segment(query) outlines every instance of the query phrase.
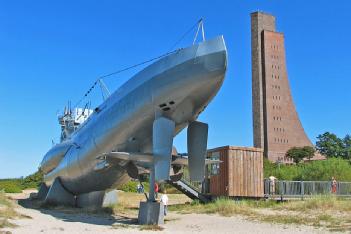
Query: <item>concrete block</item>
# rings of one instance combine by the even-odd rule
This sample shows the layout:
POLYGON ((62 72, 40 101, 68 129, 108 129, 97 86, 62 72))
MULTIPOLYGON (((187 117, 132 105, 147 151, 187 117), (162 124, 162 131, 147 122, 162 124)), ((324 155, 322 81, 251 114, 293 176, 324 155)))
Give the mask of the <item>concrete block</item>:
POLYGON ((157 225, 164 224, 164 206, 162 203, 158 202, 146 201, 148 202, 140 202, 140 206, 139 210, 138 219, 139 224, 144 225, 157 225))
POLYGON ((95 191, 87 193, 77 195, 76 199, 76 203, 77 207, 84 208, 101 208, 102 206, 103 201, 105 193, 105 191, 95 191))
POLYGON ((61 183, 59 178, 55 178, 54 182, 50 188, 47 195, 45 199, 45 203, 53 205, 58 205, 75 206, 75 201, 76 203, 75 196, 64 188, 61 183))
POLYGON ((108 192, 102 191, 95 191, 83 194, 81 194, 77 195, 76 201, 77 207, 84 208, 94 208, 109 207, 114 205, 118 202, 117 195, 117 190, 113 190, 108 192))
POLYGON ((39 190, 36 197, 37 199, 44 200, 46 197, 48 193, 49 189, 49 187, 48 187, 43 183, 41 183, 39 190))
POLYGON ((110 207, 118 203, 118 199, 117 190, 112 190, 108 192, 105 192, 105 194, 103 200, 102 207, 110 207))

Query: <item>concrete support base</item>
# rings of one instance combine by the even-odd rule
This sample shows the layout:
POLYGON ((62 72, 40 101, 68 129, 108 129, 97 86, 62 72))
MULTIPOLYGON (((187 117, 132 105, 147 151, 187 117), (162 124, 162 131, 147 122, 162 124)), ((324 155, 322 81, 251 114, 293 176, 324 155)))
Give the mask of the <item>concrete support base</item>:
POLYGON ((118 200, 117 190, 112 190, 108 192, 105 192, 104 198, 103 200, 102 207, 110 207, 116 204, 117 204, 118 200))
POLYGON ((49 189, 49 187, 47 187, 43 182, 40 186, 38 193, 36 197, 36 198, 40 200, 44 200, 46 197, 48 193, 49 189))
POLYGON ((59 178, 55 178, 54 182, 50 188, 45 199, 45 203, 47 204, 56 205, 60 205, 75 206, 76 200, 75 201, 75 196, 65 189, 62 185, 59 178))
POLYGON ((164 206, 162 203, 158 202, 147 201, 145 202, 140 202, 140 206, 139 210, 138 219, 139 224, 144 225, 157 225, 164 224, 164 206))
POLYGON ((101 191, 95 191, 83 194, 77 195, 76 199, 76 203, 77 207, 84 208, 95 208, 108 207, 112 206, 116 204, 118 200, 117 197, 117 190, 113 190, 109 192, 101 191))
POLYGON ((94 191, 88 193, 77 195, 76 199, 76 203, 77 207, 84 208, 101 208, 102 206, 103 200, 105 193, 104 191, 94 191))

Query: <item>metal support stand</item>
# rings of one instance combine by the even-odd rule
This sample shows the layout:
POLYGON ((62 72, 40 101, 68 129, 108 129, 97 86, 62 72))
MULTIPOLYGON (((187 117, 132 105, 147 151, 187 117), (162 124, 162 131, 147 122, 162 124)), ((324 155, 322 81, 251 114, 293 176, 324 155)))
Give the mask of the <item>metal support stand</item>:
POLYGON ((140 202, 139 212, 138 216, 138 220, 139 224, 144 225, 155 225, 164 224, 164 205, 156 200, 155 197, 155 169, 153 165, 150 170, 150 179, 149 183, 150 185, 148 198, 146 202, 140 202))
POLYGON ((153 202, 157 201, 155 199, 155 170, 154 166, 152 166, 150 172, 149 189, 149 196, 148 201, 153 202))
POLYGON ((154 224, 158 225, 164 223, 164 205, 156 200, 155 193, 155 181, 166 181, 170 179, 170 175, 169 175, 171 163, 171 155, 173 143, 173 138, 175 130, 175 122, 167 118, 160 116, 155 117, 153 124, 153 132, 152 143, 153 161, 150 167, 150 181, 149 196, 146 202, 141 202, 140 205, 138 218, 139 224, 148 224, 146 225, 154 224))

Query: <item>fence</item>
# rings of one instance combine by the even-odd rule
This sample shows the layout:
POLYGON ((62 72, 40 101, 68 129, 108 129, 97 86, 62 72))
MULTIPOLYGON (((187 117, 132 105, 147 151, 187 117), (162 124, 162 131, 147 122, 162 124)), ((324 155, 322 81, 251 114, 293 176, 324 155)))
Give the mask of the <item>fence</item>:
POLYGON ((276 195, 283 197, 301 197, 313 195, 333 194, 339 196, 351 197, 351 182, 337 182, 336 191, 335 193, 332 193, 332 185, 330 181, 278 181, 278 180, 273 183, 268 179, 265 179, 264 184, 264 192, 266 197, 270 197, 276 195))

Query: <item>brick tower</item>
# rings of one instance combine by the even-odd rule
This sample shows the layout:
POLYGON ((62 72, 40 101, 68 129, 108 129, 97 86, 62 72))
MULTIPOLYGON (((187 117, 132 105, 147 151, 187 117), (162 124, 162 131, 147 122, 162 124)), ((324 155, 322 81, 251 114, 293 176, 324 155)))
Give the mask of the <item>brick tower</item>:
POLYGON ((254 147, 263 148, 265 156, 272 161, 276 161, 291 162, 285 156, 286 151, 292 147, 297 146, 312 146, 311 142, 306 135, 302 126, 295 108, 290 90, 287 74, 285 53, 284 40, 284 35, 275 31, 275 17, 266 13, 258 12, 251 13, 251 36, 252 58, 252 89, 253 113, 254 147))

